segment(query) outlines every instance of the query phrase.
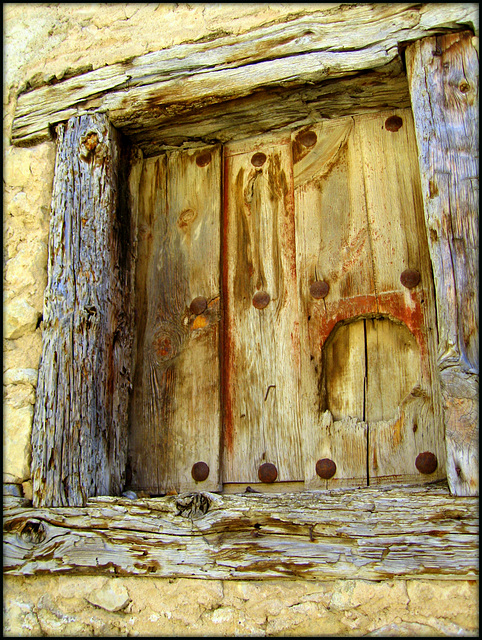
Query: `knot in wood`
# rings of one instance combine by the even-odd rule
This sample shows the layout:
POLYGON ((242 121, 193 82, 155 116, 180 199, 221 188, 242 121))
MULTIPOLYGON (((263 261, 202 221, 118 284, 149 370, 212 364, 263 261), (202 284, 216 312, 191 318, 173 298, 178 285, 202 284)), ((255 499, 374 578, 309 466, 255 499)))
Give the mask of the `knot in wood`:
POLYGON ((100 140, 100 134, 96 131, 90 131, 80 138, 79 153, 81 159, 87 162, 91 161, 99 144, 100 140))
POLYGON ((172 359, 177 356, 180 351, 183 337, 178 329, 173 323, 163 322, 155 333, 151 343, 156 360, 161 364, 172 359))
POLYGON ((199 518, 205 515, 209 510, 211 503, 210 499, 206 495, 196 492, 179 497, 176 501, 176 506, 178 510, 176 516, 192 519, 199 518))
POLYGON ((19 534, 23 540, 31 544, 38 544, 42 542, 46 537, 46 533, 44 525, 40 521, 32 520, 27 520, 19 530, 19 534))

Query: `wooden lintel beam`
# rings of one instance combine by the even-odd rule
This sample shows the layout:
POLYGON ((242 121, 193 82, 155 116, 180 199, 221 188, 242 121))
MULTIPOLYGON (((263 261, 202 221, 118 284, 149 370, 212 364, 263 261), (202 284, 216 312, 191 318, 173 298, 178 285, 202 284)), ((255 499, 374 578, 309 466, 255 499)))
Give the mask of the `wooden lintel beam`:
POLYGON ((397 58, 399 45, 423 37, 477 24, 478 12, 476 4, 362 4, 330 6, 317 11, 304 12, 282 23, 272 23, 238 35, 225 35, 214 40, 186 43, 97 69, 66 79, 46 78, 41 86, 27 87, 19 95, 12 127, 11 143, 21 146, 31 145, 51 137, 52 125, 66 120, 74 115, 94 110, 107 113, 112 124, 121 129, 147 121, 144 127, 158 125, 179 114, 250 95, 255 91, 277 87, 292 87, 352 75, 365 70, 381 68, 397 58))

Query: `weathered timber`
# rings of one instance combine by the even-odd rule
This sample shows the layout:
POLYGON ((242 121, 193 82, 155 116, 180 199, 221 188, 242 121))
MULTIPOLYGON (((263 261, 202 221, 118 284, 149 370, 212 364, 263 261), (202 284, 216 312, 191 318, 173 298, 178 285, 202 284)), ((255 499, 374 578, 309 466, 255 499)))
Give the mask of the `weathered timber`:
POLYGON ((319 488, 321 482, 315 473, 316 459, 329 458, 337 465, 335 476, 323 482, 326 487, 394 481, 428 482, 445 477, 445 456, 439 380, 436 371, 433 286, 425 229, 412 116, 408 108, 318 122, 293 133, 297 269, 300 304, 300 328, 302 353, 300 406, 303 424, 303 440, 306 486, 319 488), (418 454, 428 450, 435 454, 439 463, 434 474, 422 475, 414 465, 418 454), (401 283, 401 274, 410 267, 421 274, 421 282, 410 290, 401 283), (328 290, 322 299, 311 294, 313 284, 323 282, 328 290))
MULTIPOLYGON (((331 5, 316 11, 294 11, 292 19, 283 23, 271 23, 240 34, 224 35, 213 40, 185 43, 97 69, 68 79, 46 78, 44 86, 27 87, 19 96, 12 131, 12 143, 17 144, 32 144, 50 137, 50 126, 89 110, 107 112, 112 123, 130 135, 140 136, 154 155, 155 130, 163 123, 182 114, 198 111, 203 107, 250 95, 259 90, 279 87, 296 86, 349 76, 369 70, 382 68, 398 58, 399 44, 465 27, 477 28, 478 13, 476 4, 374 4, 331 5)), ((260 110, 254 102, 252 114, 259 114, 260 110)))
POLYGON ((48 281, 44 300, 43 341, 32 435, 32 474, 35 505, 62 506, 83 505, 90 496, 102 494, 118 495, 123 485, 127 436, 128 393, 131 386, 132 299, 137 216, 136 190, 139 179, 140 156, 108 122, 105 115, 94 114, 74 118, 58 128, 58 147, 52 201, 49 247, 48 281))
POLYGON ((478 577, 478 501, 475 497, 456 498, 450 495, 446 485, 427 485, 423 487, 407 487, 303 492, 290 495, 271 494, 221 495, 210 493, 192 493, 133 502, 122 498, 97 498, 89 500, 85 508, 26 508, 20 499, 11 498, 4 506, 4 573, 12 575, 68 574, 73 575, 122 575, 216 579, 272 579, 287 578, 313 580, 353 579, 380 580, 389 578, 466 580, 478 577))
POLYGON ((478 286, 478 41, 470 31, 441 37, 424 39, 410 46, 406 52, 407 70, 418 145, 427 234, 434 276, 437 316, 438 364, 444 403, 447 456, 447 472, 450 489, 457 495, 478 495, 478 387, 479 383, 478 286))
POLYGON ((223 369, 224 439, 224 482, 259 482, 258 468, 268 462, 277 466, 278 481, 298 481, 303 479, 299 399, 299 366, 298 299, 297 295, 293 187, 290 135, 268 134, 258 137, 226 145, 224 152, 224 203, 222 268, 224 316, 223 369))
POLYGON ((144 161, 140 194, 138 259, 136 267, 136 365, 131 415, 129 446, 130 487, 156 494, 194 489, 198 486, 190 473, 194 463, 203 462, 209 466, 209 477, 202 482, 203 490, 218 490, 220 485, 219 464, 221 418, 220 405, 219 327, 220 315, 221 148, 217 147, 177 151, 144 161))

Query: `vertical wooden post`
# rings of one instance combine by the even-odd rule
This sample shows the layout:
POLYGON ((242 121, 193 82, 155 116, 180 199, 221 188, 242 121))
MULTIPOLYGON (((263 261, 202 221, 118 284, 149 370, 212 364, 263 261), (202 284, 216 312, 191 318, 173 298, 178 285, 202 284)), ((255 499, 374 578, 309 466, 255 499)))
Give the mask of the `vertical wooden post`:
POLYGON ((438 364, 444 401, 448 480, 451 491, 457 495, 478 495, 478 489, 478 189, 478 65, 477 40, 470 31, 419 40, 406 50, 407 70, 418 145, 427 233, 435 283, 438 342, 438 364))
POLYGON ((58 147, 52 201, 49 248, 48 281, 44 303, 43 346, 32 435, 33 506, 82 506, 90 496, 119 494, 123 485, 127 444, 127 409, 130 380, 133 310, 131 300, 133 286, 136 221, 135 203, 129 203, 129 190, 134 188, 139 172, 128 170, 136 165, 135 152, 129 151, 121 136, 100 113, 70 118, 67 124, 58 126, 58 147))

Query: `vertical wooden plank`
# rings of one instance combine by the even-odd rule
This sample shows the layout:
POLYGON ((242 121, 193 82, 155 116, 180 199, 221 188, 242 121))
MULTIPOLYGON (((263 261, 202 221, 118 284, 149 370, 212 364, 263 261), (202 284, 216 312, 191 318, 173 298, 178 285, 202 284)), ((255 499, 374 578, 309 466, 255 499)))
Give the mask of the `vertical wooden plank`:
POLYGON ((58 129, 58 143, 50 225, 48 279, 45 297, 43 343, 32 436, 33 502, 35 506, 83 506, 90 496, 120 494, 124 482, 131 361, 133 309, 132 303, 136 224, 136 212, 128 189, 135 189, 139 171, 130 169, 140 158, 137 152, 133 155, 120 135, 100 113, 72 118, 58 129))
POLYGON ((299 343, 292 172, 290 137, 274 135, 227 145, 225 149, 224 190, 223 285, 224 317, 224 482, 259 482, 258 469, 265 461, 277 467, 278 481, 300 481, 303 477, 299 403, 299 343), (270 296, 267 306, 253 305, 253 297, 263 292, 270 296))
POLYGON ((376 309, 372 266, 359 143, 354 134, 354 120, 350 117, 321 123, 294 132, 292 141, 294 169, 298 287, 300 302, 300 328, 302 361, 300 398, 303 423, 303 450, 306 487, 349 486, 366 482, 366 433, 364 416, 365 352, 363 328, 358 323, 339 324, 376 309), (332 459, 338 469, 331 480, 323 480, 315 473, 316 461, 324 457, 332 459), (314 298, 309 289, 317 281, 325 281, 330 287, 325 298, 314 298))
POLYGON ((478 38, 469 31, 416 41, 406 51, 407 70, 418 146, 423 198, 428 240, 436 293, 438 348, 438 368, 443 392, 447 457, 447 476, 451 491, 457 495, 478 495, 478 489, 478 234, 478 68, 478 38))
POLYGON ((369 483, 385 481, 386 476, 405 481, 429 481, 444 476, 445 454, 443 443, 443 422, 438 407, 441 403, 440 386, 436 373, 434 324, 435 320, 432 277, 425 229, 412 114, 408 108, 354 118, 363 161, 363 173, 378 312, 386 319, 366 320, 367 331, 368 377, 366 417, 369 427, 369 483), (415 463, 418 454, 427 450, 438 459, 437 471, 426 476, 418 472, 415 463), (418 417, 411 415, 416 407, 423 408, 419 401, 408 402, 407 396, 413 390, 427 398, 428 404, 418 417), (418 285, 407 287, 403 275, 408 270, 414 270, 421 276, 418 285), (404 400, 404 409, 394 410, 404 400), (413 431, 413 419, 418 427, 413 431), (426 449, 417 451, 422 444, 426 449))
POLYGON ((146 164, 145 182, 149 189, 146 193, 143 213, 144 235, 144 256, 140 263, 140 277, 146 283, 139 288, 139 311, 144 315, 142 331, 138 334, 137 381, 132 419, 132 434, 129 454, 132 478, 132 488, 156 494, 200 488, 207 490, 219 490, 220 416, 219 348, 220 290, 221 154, 220 146, 170 152, 165 159, 159 158, 146 164), (209 472, 207 478, 192 473, 193 465, 200 462, 208 466, 209 472))

